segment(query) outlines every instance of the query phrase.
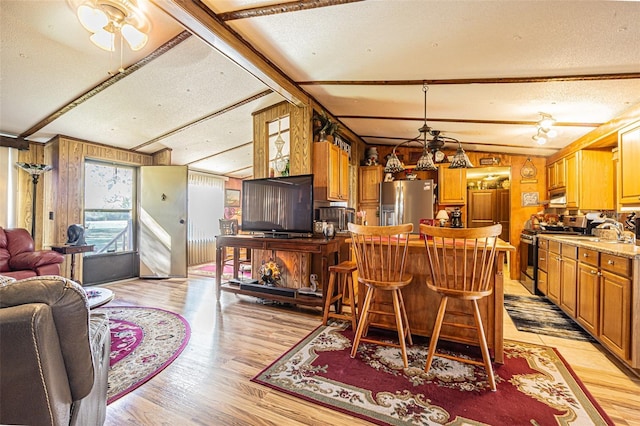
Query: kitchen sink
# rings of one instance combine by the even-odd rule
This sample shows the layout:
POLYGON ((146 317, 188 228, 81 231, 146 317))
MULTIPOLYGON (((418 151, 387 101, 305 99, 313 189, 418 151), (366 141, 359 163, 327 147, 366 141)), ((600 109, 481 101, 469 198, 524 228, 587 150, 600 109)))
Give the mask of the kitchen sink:
POLYGON ((578 241, 593 242, 597 243, 614 244, 632 244, 632 241, 620 241, 616 240, 604 239, 596 237, 584 236, 578 236, 572 235, 574 236, 560 236, 559 238, 570 240, 578 241))
POLYGON ((623 241, 613 240, 603 239, 595 237, 589 237, 587 238, 580 238, 580 240, 585 241, 604 243, 613 244, 630 244, 633 242, 629 241, 623 241))

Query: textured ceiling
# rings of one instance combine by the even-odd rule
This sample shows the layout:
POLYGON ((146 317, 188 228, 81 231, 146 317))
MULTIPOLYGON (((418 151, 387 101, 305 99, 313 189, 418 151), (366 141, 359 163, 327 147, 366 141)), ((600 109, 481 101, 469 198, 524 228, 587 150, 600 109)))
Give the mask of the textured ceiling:
MULTIPOLYGON (((351 130, 370 144, 393 144, 416 137, 425 112, 422 81, 428 80, 427 117, 430 126, 462 142, 465 149, 549 156, 597 127, 640 105, 640 2, 562 1, 361 1, 293 11, 292 4, 281 4, 274 13, 258 8, 278 4, 273 1, 204 1, 200 5, 206 12, 218 14, 220 22, 232 30, 351 130), (540 112, 552 114, 557 120, 557 137, 541 148, 532 139, 540 112), (233 12, 245 13, 243 19, 229 19, 233 12)), ((43 143, 58 134, 148 153, 171 147, 174 163, 226 176, 243 177, 252 176, 252 113, 285 99, 269 88, 244 58, 234 61, 211 46, 194 21, 198 17, 170 16, 163 12, 179 6, 178 0, 137 0, 150 16, 153 26, 149 44, 140 52, 123 51, 122 64, 127 72, 112 78, 109 73, 120 67, 120 53, 112 55, 94 47, 65 0, 29 1, 0 0, 0 133, 43 143)))

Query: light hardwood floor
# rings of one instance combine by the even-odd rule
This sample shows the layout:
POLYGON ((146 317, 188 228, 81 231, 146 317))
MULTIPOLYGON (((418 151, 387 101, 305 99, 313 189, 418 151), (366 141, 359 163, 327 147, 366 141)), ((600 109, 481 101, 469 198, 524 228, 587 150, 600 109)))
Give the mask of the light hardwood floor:
MULTIPOLYGON (((191 275, 188 280, 137 280, 104 285, 115 292, 115 298, 108 306, 136 305, 161 308, 184 315, 191 327, 191 339, 183 353, 161 373, 139 388, 108 406, 106 425, 369 425, 365 421, 294 398, 254 383, 249 380, 319 325, 321 321, 320 311, 301 308, 265 305, 252 298, 223 293, 220 302, 215 301, 214 278, 191 275)), ((505 311, 505 338, 553 346, 557 348, 597 400, 617 425, 640 425, 640 380, 624 369, 598 345, 517 331, 505 311)), ((506 292, 513 294, 529 294, 518 282, 506 280, 506 292)))

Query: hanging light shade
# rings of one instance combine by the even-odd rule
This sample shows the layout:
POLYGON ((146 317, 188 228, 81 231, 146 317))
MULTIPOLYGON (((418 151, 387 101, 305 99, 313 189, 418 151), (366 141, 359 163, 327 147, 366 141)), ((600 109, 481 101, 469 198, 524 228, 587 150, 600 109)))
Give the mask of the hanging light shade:
POLYGON ((136 51, 142 49, 148 41, 148 34, 150 30, 150 23, 137 4, 136 0, 66 0, 76 12, 78 19, 83 27, 92 34, 89 39, 97 46, 111 52, 115 51, 115 41, 116 35, 120 35, 127 43, 132 50, 136 51))
POLYGON ((451 161, 449 168, 453 169, 462 168, 472 168, 474 167, 469 158, 463 149, 460 142, 456 140, 458 143, 458 147, 456 153, 451 161))
POLYGON ((115 50, 115 34, 104 29, 101 29, 96 32, 90 36, 90 40, 98 47, 104 50, 111 52, 115 50))
POLYGON ((433 160, 433 154, 428 151, 426 147, 423 147, 423 152, 416 165, 415 170, 420 171, 431 171, 438 170, 433 160))
POLYGON ((403 165, 398 158, 395 151, 396 146, 393 150, 388 159, 384 169, 384 173, 396 173, 401 172, 405 170, 403 165))

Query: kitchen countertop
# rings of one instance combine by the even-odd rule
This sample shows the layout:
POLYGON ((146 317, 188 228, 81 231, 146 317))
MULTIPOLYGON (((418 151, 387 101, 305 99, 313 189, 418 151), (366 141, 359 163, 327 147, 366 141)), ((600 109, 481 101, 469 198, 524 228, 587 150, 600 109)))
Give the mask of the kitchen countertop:
POLYGON ((594 236, 557 235, 551 234, 538 234, 537 237, 568 244, 570 245, 592 249, 605 253, 622 256, 634 259, 640 259, 640 246, 632 244, 612 242, 608 240, 601 239, 594 236))

